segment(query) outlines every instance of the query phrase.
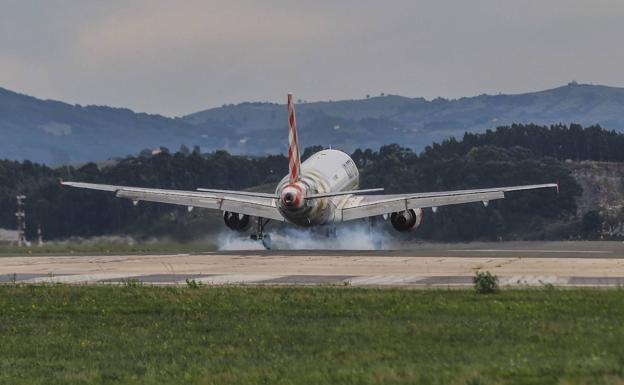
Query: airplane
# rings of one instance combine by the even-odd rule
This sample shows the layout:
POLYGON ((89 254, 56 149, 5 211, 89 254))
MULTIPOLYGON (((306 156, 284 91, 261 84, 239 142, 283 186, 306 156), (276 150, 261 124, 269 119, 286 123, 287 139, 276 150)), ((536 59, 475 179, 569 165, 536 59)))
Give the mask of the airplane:
POLYGON ((329 225, 356 220, 382 217, 390 220, 393 228, 400 232, 412 231, 422 223, 423 209, 432 208, 434 212, 441 206, 480 202, 487 206, 489 201, 505 198, 505 192, 554 188, 558 189, 558 183, 539 184, 505 187, 437 192, 381 195, 371 193, 383 191, 383 188, 359 189, 359 171, 351 157, 342 151, 331 149, 321 150, 301 163, 293 97, 289 92, 287 100, 289 138, 288 146, 289 173, 279 183, 274 193, 266 193, 199 188, 195 191, 186 191, 133 187, 65 181, 61 181, 62 185, 73 187, 113 192, 118 197, 132 200, 135 205, 141 201, 157 202, 187 206, 190 212, 194 207, 222 210, 225 225, 233 231, 246 232, 256 223, 251 239, 261 241, 268 250, 271 246, 270 234, 265 234, 264 229, 269 221, 279 221, 303 227, 329 225))

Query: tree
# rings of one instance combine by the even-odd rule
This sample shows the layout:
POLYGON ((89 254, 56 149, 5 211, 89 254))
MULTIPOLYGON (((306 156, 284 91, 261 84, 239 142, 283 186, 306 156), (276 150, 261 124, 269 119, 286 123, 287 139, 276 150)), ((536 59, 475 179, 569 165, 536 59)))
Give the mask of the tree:
POLYGON ((183 143, 180 147, 178 152, 186 156, 190 155, 190 149, 184 144, 183 143))
POLYGON ((582 233, 583 237, 588 238, 593 238, 597 237, 602 229, 602 223, 603 221, 601 215, 596 211, 590 211, 583 215, 582 222, 582 233))
POLYGON ((306 147, 304 150, 302 156, 301 154, 301 159, 302 163, 304 161, 317 152, 321 151, 325 149, 324 147, 319 145, 314 145, 316 146, 306 147))

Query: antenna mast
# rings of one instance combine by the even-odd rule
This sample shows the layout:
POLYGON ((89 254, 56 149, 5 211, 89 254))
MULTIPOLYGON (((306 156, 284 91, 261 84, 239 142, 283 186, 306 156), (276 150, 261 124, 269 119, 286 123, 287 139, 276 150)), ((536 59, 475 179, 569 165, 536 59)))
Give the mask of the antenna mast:
POLYGON ((15 213, 17 221, 18 241, 18 246, 22 246, 26 245, 25 228, 26 224, 25 217, 25 203, 26 195, 16 195, 17 205, 17 212, 15 213))

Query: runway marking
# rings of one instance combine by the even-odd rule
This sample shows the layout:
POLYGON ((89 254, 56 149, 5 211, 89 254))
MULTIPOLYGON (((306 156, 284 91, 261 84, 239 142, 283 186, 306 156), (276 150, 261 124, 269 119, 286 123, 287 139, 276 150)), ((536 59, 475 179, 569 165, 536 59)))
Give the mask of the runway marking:
MULTIPOLYGON (((277 279, 285 276, 283 275, 252 274, 226 274, 222 275, 217 275, 195 279, 196 282, 211 285, 243 284, 256 283, 273 279, 277 279)), ((178 283, 185 283, 185 281, 181 281, 178 283)))
POLYGON ((604 251, 590 250, 586 251, 578 250, 521 250, 499 249, 451 249, 446 252, 470 252, 493 253, 558 253, 565 254, 569 253, 580 254, 613 254, 613 251, 604 251))
MULTIPOLYGON (((147 274, 143 275, 115 273, 69 274, 53 276, 46 276, 28 273, 15 275, 11 280, 0 280, 4 284, 18 283, 23 284, 53 284, 57 283, 72 284, 121 284, 124 280, 133 279, 152 285, 177 285, 184 286, 187 282, 182 278, 188 278, 207 285, 247 284, 256 285, 285 285, 289 286, 306 285, 341 285, 348 282, 350 286, 385 286, 440 287, 455 286, 468 287, 473 284, 473 277, 466 275, 430 276, 406 275, 361 275, 357 276, 341 275, 286 275, 264 274, 220 274, 216 275, 170 274, 147 274)), ((593 276, 585 277, 577 276, 531 275, 499 276, 499 284, 504 287, 543 286, 547 285, 564 286, 624 286, 624 276, 607 277, 593 276)))
POLYGON ((569 283, 573 285, 601 286, 624 286, 624 277, 570 277, 569 283))
POLYGON ((285 284, 330 284, 343 283, 350 280, 352 278, 357 277, 352 275, 342 275, 338 276, 334 275, 289 275, 275 278, 274 278, 257 282, 257 283, 278 284, 282 283, 285 284))
POLYGON ((41 277, 49 277, 49 274, 33 273, 17 273, 13 274, 4 274, 0 275, 0 283, 26 282, 26 280, 41 277))
POLYGON ((20 281, 22 283, 67 283, 71 284, 88 283, 94 283, 100 281, 118 279, 127 278, 135 274, 127 273, 98 273, 94 274, 85 274, 63 275, 51 275, 38 277, 20 281))
POLYGON ((416 282, 418 284, 433 285, 469 285, 473 284, 473 276, 430 276, 432 277, 427 277, 420 281, 416 282))
POLYGON ((565 285, 569 283, 570 279, 569 277, 549 276, 513 276, 509 277, 503 277, 499 278, 499 284, 502 286, 508 286, 527 285, 531 286, 554 285, 565 285))
POLYGON ((426 277, 411 275, 373 275, 371 276, 358 276, 351 279, 347 280, 351 285, 359 286, 360 285, 392 285, 411 284, 416 283, 426 277))
POLYGON ((206 274, 137 274, 132 274, 121 277, 114 277, 110 279, 104 279, 99 281, 104 282, 122 282, 128 280, 139 280, 145 283, 177 283, 179 282, 186 283, 186 280, 196 280, 199 278, 208 277, 212 275, 206 274))

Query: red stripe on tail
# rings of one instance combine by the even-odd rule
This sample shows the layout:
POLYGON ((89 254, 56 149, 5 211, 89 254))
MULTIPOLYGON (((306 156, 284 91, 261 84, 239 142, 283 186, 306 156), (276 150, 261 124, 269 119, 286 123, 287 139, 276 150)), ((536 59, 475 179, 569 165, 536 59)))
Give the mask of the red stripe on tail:
POLYGON ((292 94, 288 93, 288 115, 289 137, 288 157, 289 159, 289 182, 294 183, 298 181, 300 177, 300 156, 297 135, 295 114, 292 94))

